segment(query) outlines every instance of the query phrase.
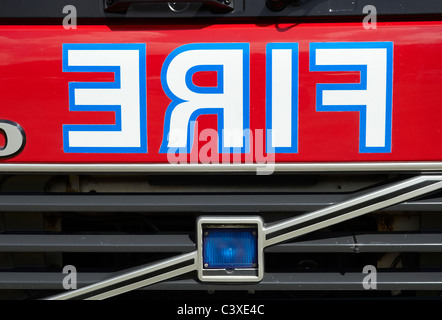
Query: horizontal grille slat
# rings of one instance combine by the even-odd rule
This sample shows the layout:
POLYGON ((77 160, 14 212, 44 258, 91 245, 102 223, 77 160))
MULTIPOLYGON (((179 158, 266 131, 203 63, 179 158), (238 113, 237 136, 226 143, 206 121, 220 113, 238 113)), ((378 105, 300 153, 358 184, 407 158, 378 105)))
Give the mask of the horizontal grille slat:
POLYGON ((282 194, 234 194, 151 194, 129 195, 89 195, 0 195, 0 211, 19 212, 23 211, 32 212, 64 212, 68 211, 85 212, 116 212, 120 211, 129 212, 151 212, 156 211, 179 212, 188 212, 203 211, 207 212, 244 211, 280 211, 309 210, 315 207, 319 208, 343 200, 346 195, 323 195, 319 196, 311 195, 282 194))
MULTIPOLYGON (((215 212, 290 212, 315 210, 344 201, 351 196, 343 194, 312 194, 308 195, 298 194, 205 194, 166 194, 162 195, 156 194, 128 195, 34 195, 0 195, 0 211, 17 212, 116 212, 215 212)), ((404 202, 385 209, 382 211, 437 211, 442 210, 442 197, 427 199, 404 202)))
MULTIPOLYGON (((364 290, 363 283, 366 274, 359 272, 350 272, 343 274, 336 272, 318 272, 312 273, 303 272, 301 273, 267 273, 260 283, 250 284, 245 283, 239 284, 220 284, 202 283, 193 279, 169 280, 146 287, 141 290, 217 290, 221 291, 238 290, 291 290, 295 291, 304 290, 364 290)), ((377 272, 377 290, 440 290, 442 283, 442 272, 377 272)), ((35 289, 41 290, 46 289, 63 290, 62 284, 63 278, 67 275, 60 273, 24 273, 0 272, 0 289, 35 289)), ((79 288, 91 284, 107 279, 112 275, 108 273, 79 273, 77 279, 79 288)))
MULTIPOLYGON (((253 290, 340 290, 365 290, 363 286, 364 277, 368 275, 361 272, 348 272, 344 274, 329 272, 313 273, 267 273, 261 282, 256 284, 243 284, 239 285, 235 288, 230 285, 217 284, 215 285, 207 283, 201 284, 192 279, 178 280, 159 283, 143 289, 149 290, 253 290)), ((442 272, 377 272, 377 290, 440 290, 442 283, 442 272)))
POLYGON ((185 253, 195 250, 195 243, 186 235, 58 235, 54 234, 48 235, 0 235, 0 252, 168 252, 185 253))
POLYGON ((312 252, 316 253, 323 252, 346 253, 390 252, 442 252, 442 234, 420 234, 398 233, 396 234, 364 234, 335 237, 331 237, 320 239, 299 241, 280 244, 266 248, 265 252, 271 253, 298 252, 312 252))

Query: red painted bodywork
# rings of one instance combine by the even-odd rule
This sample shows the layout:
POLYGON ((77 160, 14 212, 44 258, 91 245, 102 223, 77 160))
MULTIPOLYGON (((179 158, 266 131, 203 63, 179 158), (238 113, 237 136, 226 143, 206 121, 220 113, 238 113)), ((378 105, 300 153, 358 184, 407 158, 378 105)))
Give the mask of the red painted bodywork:
MULTIPOLYGON (((27 138, 26 146, 21 153, 1 162, 16 163, 110 163, 121 162, 144 163, 167 163, 167 155, 158 153, 163 137, 164 115, 170 100, 163 91, 160 79, 161 68, 167 55, 179 46, 190 43, 221 42, 250 42, 250 126, 252 130, 265 128, 265 49, 268 42, 299 42, 299 129, 298 154, 276 154, 276 162, 339 162, 382 161, 442 161, 442 54, 442 22, 396 22, 391 23, 378 23, 377 29, 365 30, 362 23, 309 23, 276 25, 228 24, 209 26, 204 25, 182 26, 80 26, 75 30, 66 30, 61 26, 0 26, 0 118, 17 122, 24 128, 27 138), (145 154, 67 154, 63 152, 62 124, 113 124, 114 118, 111 112, 69 112, 68 87, 69 82, 79 81, 83 82, 112 81, 114 75, 103 73, 75 73, 62 71, 62 43, 146 43, 147 55, 147 124, 149 153, 145 154), (355 72, 309 72, 309 42, 352 42, 356 41, 394 41, 393 104, 392 131, 392 152, 379 154, 359 153, 359 114, 355 112, 316 112, 316 83, 342 83, 359 82, 359 75, 355 72)), ((216 117, 209 116, 199 116, 199 129, 216 127, 216 117)), ((207 75, 208 84, 214 81, 212 76, 207 75)))

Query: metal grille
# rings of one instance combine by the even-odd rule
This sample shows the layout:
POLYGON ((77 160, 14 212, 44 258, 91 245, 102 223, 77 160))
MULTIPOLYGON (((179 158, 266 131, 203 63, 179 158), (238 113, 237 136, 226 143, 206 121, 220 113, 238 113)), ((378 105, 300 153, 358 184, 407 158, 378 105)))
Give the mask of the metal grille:
MULTIPOLYGON (((272 178, 238 175, 221 178, 211 175, 196 182, 186 176, 146 177, 140 178, 113 176, 5 176, 0 197, 0 297, 42 298, 64 291, 62 270, 65 265, 74 265, 78 272, 77 280, 79 288, 111 278, 124 271, 191 253, 196 250, 195 237, 196 219, 202 215, 260 215, 269 226, 376 191, 388 184, 408 177, 381 175, 364 176, 326 175, 294 175, 282 174, 272 178), (23 186, 23 181, 28 181, 27 190, 17 193, 16 186, 23 186), (143 190, 142 185, 149 184, 150 192, 143 190), (174 192, 163 192, 168 188, 174 192)), ((326 291, 329 295, 342 294, 341 290, 366 294, 362 282, 366 275, 362 271, 367 264, 378 267, 377 294, 382 295, 419 293, 434 294, 442 289, 442 219, 439 213, 442 208, 442 194, 436 190, 423 196, 398 203, 264 248, 265 273, 262 282, 230 285, 198 282, 196 273, 190 269, 182 274, 136 290, 140 295, 165 291, 178 294, 187 291, 203 295, 215 292, 228 295, 233 291, 267 295, 326 291)))

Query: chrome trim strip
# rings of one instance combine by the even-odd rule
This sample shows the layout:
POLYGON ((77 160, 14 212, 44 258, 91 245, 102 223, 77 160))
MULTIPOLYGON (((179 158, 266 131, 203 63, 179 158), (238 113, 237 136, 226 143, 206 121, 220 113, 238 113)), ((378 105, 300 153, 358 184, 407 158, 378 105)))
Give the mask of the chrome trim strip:
POLYGON ((52 164, 38 163, 0 163, 0 173, 52 173, 50 172, 107 173, 117 172, 126 173, 161 172, 179 173, 182 172, 255 172, 262 171, 262 174, 268 174, 273 172, 303 172, 307 171, 328 172, 338 172, 379 171, 393 171, 397 172, 406 171, 429 172, 438 172, 442 171, 442 161, 440 162, 341 162, 295 163, 243 164, 184 164, 152 163, 125 163, 121 164, 105 163, 84 164, 78 163, 56 163, 52 164))
POLYGON ((101 300, 150 285, 154 283, 169 279, 177 276, 183 274, 196 270, 197 255, 197 251, 192 252, 155 263, 146 265, 129 270, 124 270, 117 275, 106 280, 75 290, 66 292, 46 298, 45 300, 64 300, 73 299, 96 300, 101 300), (143 280, 136 280, 140 278, 146 278, 143 280))

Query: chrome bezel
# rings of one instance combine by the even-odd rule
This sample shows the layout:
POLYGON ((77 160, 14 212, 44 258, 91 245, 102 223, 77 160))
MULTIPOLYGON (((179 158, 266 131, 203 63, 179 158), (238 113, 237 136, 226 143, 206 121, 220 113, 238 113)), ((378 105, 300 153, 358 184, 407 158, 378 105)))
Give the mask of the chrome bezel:
POLYGON ((264 270, 263 247, 263 223, 261 218, 257 216, 244 216, 240 217, 230 216, 217 217, 203 216, 198 219, 197 224, 197 261, 198 277, 200 281, 209 282, 258 282, 263 279, 264 270), (257 240, 258 266, 255 268, 241 268, 232 270, 222 269, 212 269, 204 268, 203 261, 203 230, 207 228, 251 228, 249 227, 256 228, 257 232, 257 240))

